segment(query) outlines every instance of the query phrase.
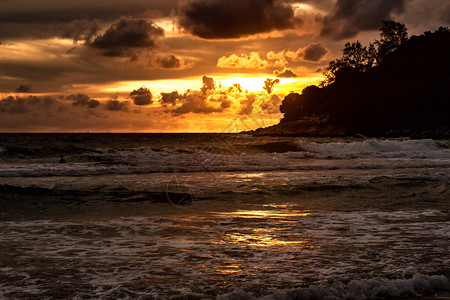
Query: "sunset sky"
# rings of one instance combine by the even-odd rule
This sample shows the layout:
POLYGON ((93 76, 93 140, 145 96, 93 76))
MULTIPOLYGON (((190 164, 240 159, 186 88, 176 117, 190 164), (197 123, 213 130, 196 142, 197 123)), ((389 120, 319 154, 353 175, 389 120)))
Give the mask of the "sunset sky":
POLYGON ((291 91, 299 92, 307 85, 319 83, 329 61, 339 56, 345 42, 359 40, 366 44, 376 39, 382 20, 391 19, 405 23, 410 35, 450 25, 450 2, 443 0, 315 0, 296 1, 268 0, 87 0, 68 1, 46 0, 0 0, 0 132, 232 132, 276 124, 280 118, 279 107, 283 98, 291 91))

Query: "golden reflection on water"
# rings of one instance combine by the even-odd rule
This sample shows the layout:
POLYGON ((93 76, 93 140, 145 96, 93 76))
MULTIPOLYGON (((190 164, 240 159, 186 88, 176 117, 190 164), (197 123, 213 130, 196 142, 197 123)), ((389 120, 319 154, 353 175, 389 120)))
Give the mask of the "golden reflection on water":
MULTIPOLYGON (((217 217, 239 219, 263 219, 271 221, 258 225, 254 224, 248 226, 244 223, 240 229, 232 232, 226 232, 220 241, 216 241, 213 243, 222 244, 235 244, 256 247, 267 247, 288 246, 300 249, 305 247, 308 241, 303 237, 292 232, 290 227, 278 226, 282 223, 296 223, 300 217, 304 217, 313 214, 308 211, 292 211, 285 209, 277 210, 241 210, 230 212, 215 213, 217 217)), ((269 206, 274 208, 274 205, 269 206)))
POLYGON ((242 265, 237 263, 236 264, 220 265, 215 266, 213 267, 218 273, 226 275, 248 274, 252 274, 250 273, 245 271, 242 265))
MULTIPOLYGON (((311 237, 302 230, 300 220, 306 216, 314 214, 314 211, 298 209, 294 204, 286 204, 268 203, 247 209, 224 211, 207 211, 200 214, 179 215, 171 221, 166 236, 171 237, 178 236, 177 242, 169 246, 179 249, 173 249, 174 253, 184 253, 188 254, 187 264, 196 261, 202 261, 201 268, 204 275, 211 271, 214 276, 219 276, 237 278, 245 278, 257 274, 267 267, 265 257, 272 257, 271 252, 279 261, 275 264, 280 266, 280 270, 285 266, 298 263, 292 259, 301 256, 303 250, 316 246, 311 244, 311 237), (201 255, 197 254, 189 254, 198 240, 208 244, 210 248, 206 247, 201 255), (195 238, 192 242, 181 241, 185 234, 195 238)), ((276 267, 272 260, 270 268, 276 267)))
POLYGON ((284 246, 290 245, 295 246, 302 248, 304 248, 299 245, 307 244, 307 240, 282 240, 276 237, 272 234, 266 233, 260 233, 256 232, 251 234, 229 233, 225 234, 222 241, 215 243, 222 244, 244 244, 250 246, 261 247, 284 246))
POLYGON ((280 218, 284 217, 288 218, 293 217, 302 217, 310 215, 311 213, 307 211, 300 212, 284 211, 262 210, 237 210, 239 211, 218 213, 219 216, 229 217, 252 218, 280 218))
POLYGON ((241 178, 257 178, 262 177, 266 174, 264 173, 244 173, 242 174, 232 174, 224 176, 224 177, 241 178))

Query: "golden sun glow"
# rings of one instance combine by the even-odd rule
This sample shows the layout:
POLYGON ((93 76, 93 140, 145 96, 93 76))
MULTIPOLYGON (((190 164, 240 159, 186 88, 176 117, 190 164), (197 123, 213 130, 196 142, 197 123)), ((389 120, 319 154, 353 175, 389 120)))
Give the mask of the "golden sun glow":
MULTIPOLYGON (((117 82, 105 85, 99 91, 106 94, 113 94, 117 93, 122 94, 127 94, 133 90, 138 88, 144 86, 150 89, 154 95, 158 95, 162 92, 169 93, 175 90, 181 93, 188 90, 197 90, 201 88, 202 84, 201 77, 197 76, 193 77, 188 77, 181 79, 158 80, 146 81, 129 81, 117 82)), ((251 77, 240 75, 227 75, 229 76, 220 75, 216 76, 212 75, 211 76, 215 81, 217 86, 230 87, 237 83, 241 86, 243 91, 247 91, 250 93, 259 92, 263 92, 264 81, 268 78, 275 78, 267 75, 260 75, 251 77)), ((274 86, 274 93, 286 94, 300 86, 304 87, 310 84, 310 82, 317 82, 316 78, 280 78, 280 83, 274 86)), ((95 87, 98 92, 98 85, 95 87)))
POLYGON ((154 95, 158 95, 162 92, 169 93, 175 90, 182 92, 189 90, 196 90, 201 88, 202 84, 201 77, 196 76, 194 77, 188 77, 180 79, 157 80, 147 81, 127 81, 117 82, 102 86, 104 87, 100 90, 104 93, 124 93, 126 94, 137 88, 144 86, 150 89, 154 95))
POLYGON ((327 14, 326 13, 325 11, 308 4, 299 2, 296 2, 292 4, 292 7, 297 10, 301 10, 311 12, 323 14, 327 14))
MULTIPOLYGON (((0 31, 0 131, 121 132, 222 132, 230 122, 239 123, 247 130, 274 125, 285 116, 280 111, 284 98, 291 93, 301 93, 307 86, 318 85, 325 79, 322 73, 327 68, 329 61, 339 57, 345 39, 360 40, 364 45, 376 38, 381 20, 372 19, 371 26, 358 26, 352 23, 353 19, 373 13, 374 5, 361 5, 355 9, 321 1, 261 1, 250 5, 244 1, 238 1, 231 6, 226 0, 140 1, 66 1, 46 0, 40 2, 25 0, 21 1, 0 1, 0 12, 7 16, 0 31), (23 1, 31 3, 24 9, 23 1)), ((415 19, 410 34, 417 34, 443 26, 441 14, 446 11, 445 1, 435 1, 427 9, 427 25, 421 25, 413 3, 398 17, 399 21, 415 19)), ((390 16, 396 12, 396 6, 376 6, 379 11, 373 15, 390 16)))
MULTIPOLYGON (((263 91, 264 82, 267 78, 271 78, 271 76, 267 76, 249 77, 235 76, 224 79, 217 79, 221 84, 225 86, 231 86, 235 83, 240 84, 243 90, 246 90, 251 93, 254 92, 259 92, 263 91)), ((296 79, 280 79, 280 85, 286 84, 290 84, 296 81, 296 79)), ((276 91, 278 86, 275 86, 274 89, 276 91)))

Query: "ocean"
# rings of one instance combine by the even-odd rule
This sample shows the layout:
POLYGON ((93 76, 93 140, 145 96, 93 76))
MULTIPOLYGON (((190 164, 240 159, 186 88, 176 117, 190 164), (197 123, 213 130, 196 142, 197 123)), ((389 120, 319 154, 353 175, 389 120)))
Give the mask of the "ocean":
POLYGON ((412 139, 266 137, 254 137, 244 134, 0 134, 0 299, 262 299, 266 300, 305 299, 424 299, 438 295, 443 299, 450 298, 450 140, 412 139), (58 163, 62 154, 66 163, 58 163))

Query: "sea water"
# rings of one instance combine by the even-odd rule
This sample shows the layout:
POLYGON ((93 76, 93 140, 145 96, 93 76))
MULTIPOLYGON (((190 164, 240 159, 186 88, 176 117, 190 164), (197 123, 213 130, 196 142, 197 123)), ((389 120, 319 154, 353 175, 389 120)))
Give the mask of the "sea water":
POLYGON ((432 296, 450 290, 450 140, 435 140, 339 138, 255 137, 243 134, 0 134, 0 298, 11 299, 324 299, 390 299, 432 296), (57 163, 62 154, 67 163, 57 163))

